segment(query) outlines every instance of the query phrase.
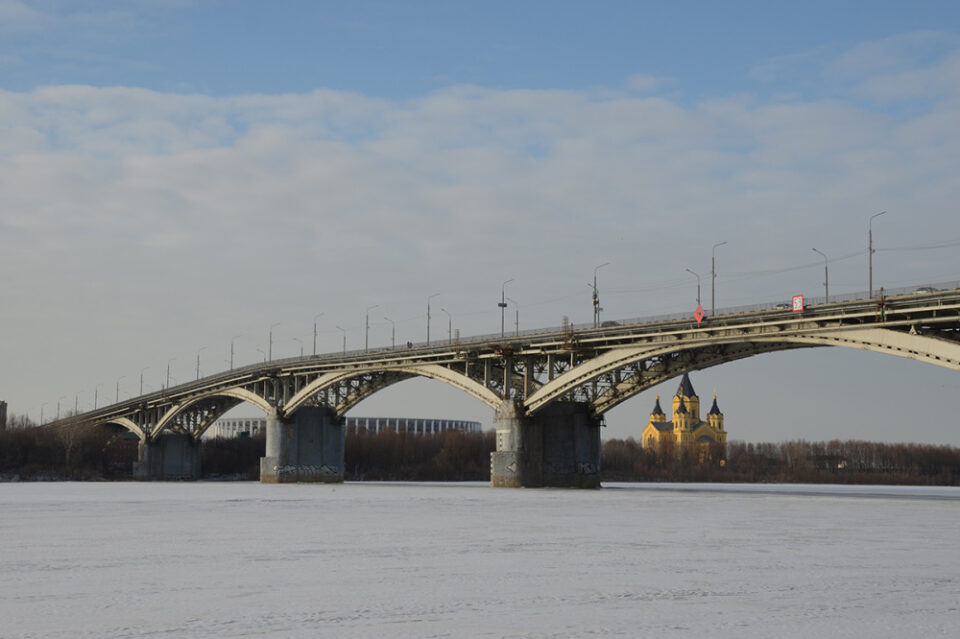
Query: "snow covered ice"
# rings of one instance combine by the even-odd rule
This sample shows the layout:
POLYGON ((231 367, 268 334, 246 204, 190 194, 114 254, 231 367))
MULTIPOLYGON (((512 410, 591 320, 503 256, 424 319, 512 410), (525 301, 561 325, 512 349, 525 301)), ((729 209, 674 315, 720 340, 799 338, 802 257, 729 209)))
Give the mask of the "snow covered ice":
POLYGON ((613 484, 597 491, 496 489, 480 484, 393 484, 275 485, 200 483, 7 483, 0 486, 0 637, 586 637, 911 637, 960 636, 960 490, 953 488, 660 486, 613 484))

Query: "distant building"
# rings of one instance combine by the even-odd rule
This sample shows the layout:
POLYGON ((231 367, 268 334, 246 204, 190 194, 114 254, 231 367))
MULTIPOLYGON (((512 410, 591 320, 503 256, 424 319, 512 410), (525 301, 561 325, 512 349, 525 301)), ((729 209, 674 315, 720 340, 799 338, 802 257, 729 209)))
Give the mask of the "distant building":
MULTIPOLYGON (((347 433, 356 433, 362 430, 376 434, 387 430, 400 431, 418 435, 435 434, 450 430, 456 430, 464 432, 481 432, 482 426, 480 422, 460 420, 421 418, 387 417, 345 417, 345 429, 347 433)), ((216 420, 204 434, 204 438, 222 438, 251 437, 263 432, 266 426, 266 418, 248 417, 244 418, 224 418, 216 420)))
POLYGON ((705 421, 700 420, 700 401, 693 388, 688 375, 685 372, 672 403, 672 418, 669 422, 661 408, 658 395, 648 423, 642 432, 642 447, 656 449, 662 442, 669 441, 680 447, 704 446, 714 442, 725 444, 727 435, 724 426, 724 417, 718 408, 716 394, 713 398, 713 403, 705 421))
POLYGON ((6 430, 7 422, 7 402, 0 400, 0 430, 6 430))
POLYGON ((434 434, 450 430, 456 430, 464 432, 482 432, 482 426, 480 422, 461 420, 422 418, 385 417, 346 417, 346 433, 354 433, 364 430, 376 434, 386 430, 403 431, 417 435, 434 434))

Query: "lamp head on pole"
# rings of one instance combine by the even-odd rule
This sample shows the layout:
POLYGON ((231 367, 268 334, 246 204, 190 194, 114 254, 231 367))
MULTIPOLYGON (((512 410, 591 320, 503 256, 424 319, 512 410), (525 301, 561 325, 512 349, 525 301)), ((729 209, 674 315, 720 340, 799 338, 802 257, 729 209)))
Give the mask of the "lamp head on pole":
POLYGON ((875 217, 876 218, 888 212, 885 210, 873 215, 869 218, 868 227, 869 225, 872 229, 872 221, 875 217))

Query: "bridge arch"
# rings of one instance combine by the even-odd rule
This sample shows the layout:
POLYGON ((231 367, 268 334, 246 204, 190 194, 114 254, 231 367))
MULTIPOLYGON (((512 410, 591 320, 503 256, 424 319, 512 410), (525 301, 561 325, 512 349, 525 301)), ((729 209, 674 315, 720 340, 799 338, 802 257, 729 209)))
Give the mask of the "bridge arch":
POLYGON ((142 441, 146 439, 146 432, 138 425, 130 419, 125 417, 116 417, 102 421, 96 423, 97 426, 117 425, 135 434, 142 441))
POLYGON ((638 394, 668 380, 693 371, 705 369, 754 356, 772 352, 804 348, 804 346, 787 343, 772 342, 764 344, 741 344, 734 350, 724 350, 721 354, 710 348, 693 348, 682 351, 672 351, 658 355, 674 353, 677 357, 673 359, 661 361, 662 366, 646 370, 643 379, 627 382, 626 387, 612 387, 592 401, 594 411, 598 414, 603 414, 638 394))
POLYGON ((398 382, 418 376, 436 380, 445 383, 474 397, 494 409, 500 405, 501 400, 495 392, 467 376, 440 365, 426 364, 422 365, 397 366, 378 370, 356 370, 323 374, 298 392, 284 405, 284 412, 289 414, 308 402, 317 393, 332 386, 365 376, 369 376, 365 384, 360 384, 344 397, 334 408, 338 416, 344 415, 350 408, 379 391, 398 382))
POLYGON ((630 365, 674 354, 679 355, 673 365, 660 362, 660 366, 647 369, 642 380, 632 379, 616 384, 594 399, 594 411, 602 414, 644 390, 677 375, 764 353, 806 347, 834 346, 864 350, 901 357, 960 371, 960 343, 916 333, 882 328, 864 328, 839 330, 820 330, 790 335, 762 335, 714 340, 693 337, 685 343, 653 346, 645 345, 614 349, 584 363, 552 380, 526 398, 524 405, 529 414, 534 414, 552 401, 570 392, 577 387, 630 365))
POLYGON ((148 434, 148 439, 155 439, 166 429, 170 428, 178 416, 198 407, 202 404, 214 400, 213 406, 206 407, 207 415, 202 419, 192 436, 196 439, 221 415, 242 402, 248 402, 268 414, 273 408, 265 398, 242 387, 235 387, 215 391, 196 396, 182 403, 171 406, 156 423, 148 434))

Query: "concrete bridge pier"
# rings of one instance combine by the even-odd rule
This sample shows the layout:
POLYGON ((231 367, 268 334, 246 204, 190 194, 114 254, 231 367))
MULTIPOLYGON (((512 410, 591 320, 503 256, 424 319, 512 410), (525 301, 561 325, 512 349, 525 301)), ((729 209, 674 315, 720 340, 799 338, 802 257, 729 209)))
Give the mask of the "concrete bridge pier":
POLYGON ((289 418, 281 418, 275 409, 267 416, 266 431, 266 456, 261 458, 260 473, 260 483, 325 482, 329 483, 342 482, 344 474, 344 444, 345 432, 343 420, 336 417, 329 409, 322 407, 305 406, 300 408, 289 418))
POLYGON ((551 487, 596 488, 600 486, 600 420, 594 416, 588 404, 576 402, 554 402, 532 417, 525 416, 519 403, 506 399, 495 413, 496 433, 496 451, 491 454, 491 485, 495 487, 551 487))
POLYGON ((200 475, 201 443, 186 435, 165 432, 153 441, 140 441, 138 447, 138 461, 134 463, 133 475, 136 480, 198 480, 200 475))

